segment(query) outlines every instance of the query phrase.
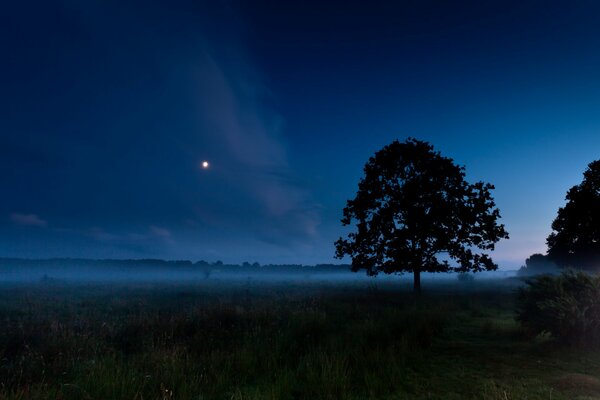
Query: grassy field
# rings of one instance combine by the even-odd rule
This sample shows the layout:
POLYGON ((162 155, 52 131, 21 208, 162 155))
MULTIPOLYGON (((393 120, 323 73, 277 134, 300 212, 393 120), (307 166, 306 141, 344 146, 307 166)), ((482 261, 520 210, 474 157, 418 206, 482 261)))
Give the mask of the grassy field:
POLYGON ((514 319, 514 285, 477 282, 470 285, 425 282, 425 295, 416 299, 405 284, 365 284, 301 283, 261 284, 256 282, 218 283, 209 281, 192 285, 70 285, 48 282, 25 286, 2 286, 0 292, 0 399, 505 399, 600 399, 600 350, 560 348, 544 337, 533 340, 523 338, 514 319))

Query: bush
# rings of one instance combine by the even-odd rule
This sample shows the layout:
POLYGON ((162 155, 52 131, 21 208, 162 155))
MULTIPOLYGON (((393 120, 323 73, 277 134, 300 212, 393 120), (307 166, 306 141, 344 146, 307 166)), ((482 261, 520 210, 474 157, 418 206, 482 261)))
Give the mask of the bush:
POLYGON ((582 272, 567 271, 558 276, 542 275, 526 282, 528 286, 520 290, 518 297, 517 319, 528 334, 533 335, 548 333, 553 337, 562 342, 572 344, 588 343, 600 340, 600 276, 592 276, 582 272))

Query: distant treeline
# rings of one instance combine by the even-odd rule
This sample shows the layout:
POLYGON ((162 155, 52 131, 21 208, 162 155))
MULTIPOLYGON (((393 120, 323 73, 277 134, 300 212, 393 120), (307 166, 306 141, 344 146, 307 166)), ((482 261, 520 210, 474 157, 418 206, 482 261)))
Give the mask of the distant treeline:
POLYGON ((270 264, 262 265, 257 262, 245 262, 241 264, 226 264, 221 261, 209 262, 202 260, 194 262, 187 260, 138 259, 94 259, 72 258, 32 259, 8 258, 0 258, 0 266, 1 270, 20 268, 38 268, 51 269, 55 268, 62 269, 66 268, 89 269, 134 269, 138 268, 192 270, 196 269, 201 270, 207 269, 233 272, 253 270, 257 272, 299 272, 303 273, 310 272, 349 272, 350 266, 346 264, 319 264, 313 265, 291 264, 270 264))

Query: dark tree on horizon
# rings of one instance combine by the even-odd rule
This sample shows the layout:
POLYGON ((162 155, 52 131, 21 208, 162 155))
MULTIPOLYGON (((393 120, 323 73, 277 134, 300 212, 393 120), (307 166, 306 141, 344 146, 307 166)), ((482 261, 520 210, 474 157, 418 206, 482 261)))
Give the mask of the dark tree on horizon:
POLYGON ((518 274, 522 276, 527 276, 545 274, 553 274, 558 271, 558 267, 556 263, 552 261, 548 255, 544 255, 540 253, 534 253, 525 260, 525 264, 519 269, 518 274))
POLYGON ((571 267, 590 270, 600 270, 600 159, 588 164, 582 183, 571 187, 566 195, 566 205, 558 209, 558 214, 552 225, 553 232, 547 237, 548 253, 549 257, 561 267, 571 267))
POLYGON ((364 268, 368 275, 374 276, 380 272, 389 273, 413 272, 415 291, 420 292, 421 287, 420 280, 421 272, 473 272, 498 269, 488 254, 476 250, 493 250, 496 242, 509 236, 502 225, 497 223, 500 214, 491 195, 492 184, 481 182, 470 184, 465 180, 464 167, 454 164, 452 159, 444 157, 426 142, 410 138, 404 142, 395 141, 386 146, 369 159, 364 168, 364 177, 360 180, 356 197, 348 202, 343 211, 342 225, 349 225, 356 221, 356 230, 336 242, 336 258, 351 256, 353 272, 364 268))

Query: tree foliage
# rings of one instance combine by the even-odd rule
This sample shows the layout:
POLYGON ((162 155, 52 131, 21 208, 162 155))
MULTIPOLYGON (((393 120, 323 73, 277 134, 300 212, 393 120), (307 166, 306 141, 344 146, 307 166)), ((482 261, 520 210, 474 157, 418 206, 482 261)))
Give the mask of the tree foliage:
POLYGON ((566 205, 558 210, 558 214, 552 225, 553 232, 547 237, 548 254, 556 263, 563 267, 572 267, 586 269, 600 269, 600 159, 589 164, 587 169, 584 173, 584 178, 581 184, 573 186, 566 194, 566 205))
POLYGON ((551 260, 549 256, 538 253, 534 253, 526 259, 525 264, 519 269, 518 274, 521 276, 529 276, 543 274, 553 274, 559 272, 558 266, 551 260))
POLYGON ((369 159, 364 168, 364 177, 360 180, 356 197, 348 202, 343 211, 342 225, 356 224, 356 230, 336 242, 336 257, 341 258, 347 255, 351 257, 353 271, 365 269, 368 275, 375 275, 379 273, 414 272, 416 290, 420 290, 420 272, 472 271, 493 270, 497 268, 488 254, 476 250, 493 250, 496 242, 508 236, 503 225, 496 223, 500 215, 491 194, 492 184, 480 182, 469 184, 465 179, 464 167, 454 164, 452 159, 440 155, 429 143, 410 138, 404 142, 395 141, 386 146, 369 159))

